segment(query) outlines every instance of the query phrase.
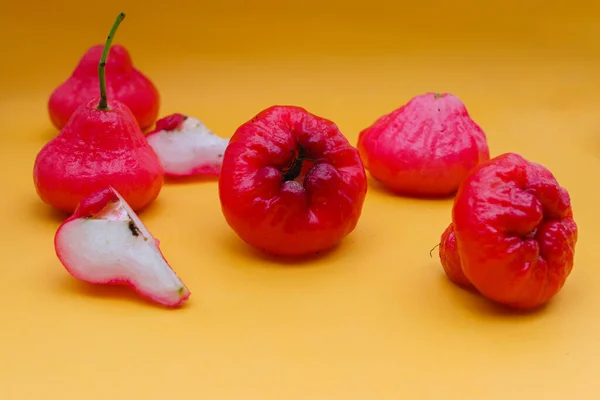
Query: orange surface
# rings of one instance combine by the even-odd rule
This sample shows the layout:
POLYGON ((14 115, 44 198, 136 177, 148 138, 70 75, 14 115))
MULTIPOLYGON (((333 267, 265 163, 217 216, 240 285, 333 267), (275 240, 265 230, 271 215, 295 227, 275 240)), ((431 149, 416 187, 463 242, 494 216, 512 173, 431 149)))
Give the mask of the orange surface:
POLYGON ((597 364, 600 353, 600 258, 599 254, 600 198, 600 45, 600 10, 592 1, 491 3, 478 1, 402 3, 390 0, 372 0, 361 6, 341 1, 261 1, 224 0, 215 3, 171 0, 151 7, 144 1, 89 3, 63 1, 4 3, 0 17, 0 111, 0 166, 4 185, 0 206, 3 265, 0 289, 0 400, 27 399, 303 399, 592 399, 598 396, 597 364), (371 185, 359 226, 337 251, 307 264, 288 264, 256 255, 238 240, 221 216, 215 182, 167 185, 156 203, 139 217, 161 241, 163 252, 193 293, 186 308, 170 311, 146 304, 128 290, 93 287, 74 281, 54 255, 53 236, 61 218, 40 202, 32 184, 32 164, 37 151, 55 134, 45 110, 50 91, 69 74, 86 47, 103 41, 118 11, 128 13, 115 39, 129 48, 138 67, 155 81, 163 97, 162 115, 177 111, 195 115, 224 137, 260 110, 274 104, 295 104, 335 121, 354 144, 359 130, 415 95, 428 91, 449 91, 460 97, 486 132, 493 155, 512 150, 547 166, 570 192, 580 232, 574 270, 561 294, 542 312, 513 316, 447 283, 437 258, 428 256, 450 218, 451 201, 427 201, 393 197, 371 185))

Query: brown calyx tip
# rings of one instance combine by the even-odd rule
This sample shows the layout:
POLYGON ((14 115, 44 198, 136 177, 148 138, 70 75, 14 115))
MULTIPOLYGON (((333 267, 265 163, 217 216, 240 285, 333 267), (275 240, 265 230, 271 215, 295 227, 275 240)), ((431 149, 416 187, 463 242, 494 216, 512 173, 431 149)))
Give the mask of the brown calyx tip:
POLYGON ((435 93, 434 95, 434 99, 437 99, 443 97, 443 94, 439 93, 435 93))

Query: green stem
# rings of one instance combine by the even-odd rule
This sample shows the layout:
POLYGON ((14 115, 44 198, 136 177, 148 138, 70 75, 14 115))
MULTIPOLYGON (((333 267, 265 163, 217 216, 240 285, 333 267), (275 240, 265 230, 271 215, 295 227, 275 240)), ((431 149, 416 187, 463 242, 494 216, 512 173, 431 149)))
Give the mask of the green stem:
POLYGON ((106 89, 106 76, 105 72, 106 62, 112 41, 121 22, 125 17, 125 13, 121 12, 117 17, 110 31, 105 44, 103 52, 99 64, 98 69, 100 88, 100 99, 99 104, 97 108, 100 110, 108 110, 108 105, 106 89))

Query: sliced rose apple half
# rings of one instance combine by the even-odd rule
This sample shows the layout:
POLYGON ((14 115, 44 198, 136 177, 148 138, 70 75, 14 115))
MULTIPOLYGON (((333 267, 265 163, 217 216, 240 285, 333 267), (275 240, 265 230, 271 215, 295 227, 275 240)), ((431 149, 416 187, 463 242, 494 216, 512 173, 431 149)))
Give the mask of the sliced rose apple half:
POLYGON ((65 268, 74 278, 94 284, 125 284, 132 287, 141 295, 153 301, 168 307, 177 307, 186 302, 190 295, 190 291, 172 269, 159 249, 159 241, 155 239, 119 193, 112 186, 90 195, 82 200, 72 216, 60 225, 55 235, 55 249, 57 256, 65 268))
POLYGON ((203 122, 196 118, 177 113, 163 118, 157 121, 155 130, 147 134, 147 139, 163 164, 166 176, 170 177, 219 176, 224 152, 229 142, 229 138, 221 138, 206 127, 203 122))

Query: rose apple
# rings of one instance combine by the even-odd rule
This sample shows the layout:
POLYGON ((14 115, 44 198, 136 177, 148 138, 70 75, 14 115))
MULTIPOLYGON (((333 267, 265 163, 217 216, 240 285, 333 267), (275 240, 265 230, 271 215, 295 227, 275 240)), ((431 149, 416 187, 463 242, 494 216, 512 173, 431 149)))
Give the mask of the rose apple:
POLYGON ((411 99, 408 103, 375 121, 372 125, 360 132, 357 146, 366 168, 372 177, 393 192, 416 196, 447 196, 455 193, 459 185, 473 167, 490 158, 486 135, 480 127, 470 116, 465 106, 455 95, 427 93, 411 99))
POLYGON ((219 193, 222 211, 227 222, 240 238, 250 245, 268 253, 285 256, 299 256, 331 248, 354 230, 360 217, 367 190, 366 175, 359 153, 348 141, 333 122, 309 113, 303 108, 292 106, 273 106, 261 112, 236 130, 224 154, 219 182, 219 193))
POLYGON ((559 292, 572 271, 578 230, 573 214, 569 193, 557 181, 549 170, 514 153, 506 153, 493 158, 475 168, 460 186, 454 201, 452 216, 458 254, 462 271, 470 283, 483 295, 490 299, 514 308, 523 309, 536 308, 546 303, 559 292))

